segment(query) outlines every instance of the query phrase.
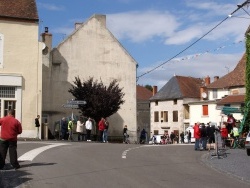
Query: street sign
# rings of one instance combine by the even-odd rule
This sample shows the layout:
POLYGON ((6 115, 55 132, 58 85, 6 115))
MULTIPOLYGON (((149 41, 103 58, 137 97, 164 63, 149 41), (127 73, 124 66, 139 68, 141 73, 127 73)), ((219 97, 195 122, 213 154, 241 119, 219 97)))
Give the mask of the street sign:
POLYGON ((63 104, 62 106, 65 108, 73 108, 71 109, 75 108, 76 109, 80 107, 76 104, 63 104))
POLYGON ((86 101, 76 100, 69 100, 68 99, 67 104, 78 105, 84 104, 82 105, 86 104, 86 101))

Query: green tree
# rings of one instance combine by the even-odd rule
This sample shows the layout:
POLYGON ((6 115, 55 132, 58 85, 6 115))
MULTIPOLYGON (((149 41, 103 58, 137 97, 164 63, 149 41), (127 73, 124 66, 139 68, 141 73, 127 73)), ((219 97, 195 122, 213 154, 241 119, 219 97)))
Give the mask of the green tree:
POLYGON ((147 84, 148 85, 143 86, 146 88, 151 91, 153 91, 153 87, 152 86, 147 84))
POLYGON ((249 125, 250 121, 250 34, 248 31, 245 36, 246 36, 246 63, 245 80, 245 86, 246 90, 245 101, 244 115, 242 123, 242 126, 240 131, 242 131, 242 129, 249 130, 249 127, 246 127, 246 125, 249 125))
POLYGON ((86 101, 86 105, 79 105, 79 108, 82 115, 86 117, 90 117, 96 121, 97 122, 103 117, 108 117, 115 113, 119 110, 121 105, 125 102, 123 98, 125 94, 122 92, 122 88, 119 88, 119 83, 118 85, 117 80, 113 80, 109 85, 110 86, 105 86, 102 81, 98 83, 97 80, 95 82, 92 76, 88 80, 84 81, 81 81, 79 77, 75 77, 75 81, 73 83, 72 88, 68 90, 75 98, 75 100, 81 100, 86 101))

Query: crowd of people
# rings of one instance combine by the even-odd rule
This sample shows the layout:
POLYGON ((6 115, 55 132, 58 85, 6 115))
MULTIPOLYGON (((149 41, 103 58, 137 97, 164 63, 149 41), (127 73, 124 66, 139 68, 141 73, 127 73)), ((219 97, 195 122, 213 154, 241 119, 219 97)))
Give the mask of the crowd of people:
POLYGON ((234 142, 240 137, 238 128, 236 124, 236 121, 232 114, 229 114, 226 122, 223 122, 221 126, 215 126, 214 124, 208 123, 205 125, 204 123, 196 122, 193 128, 194 130, 195 145, 194 148, 196 150, 208 150, 210 151, 212 145, 214 149, 218 146, 214 143, 216 143, 216 140, 220 138, 221 140, 221 148, 225 148, 227 144, 231 149, 234 145, 234 142))
MULTIPOLYGON (((74 124, 76 123, 76 127, 75 131, 77 134, 77 139, 78 141, 82 141, 87 140, 85 141, 90 142, 92 141, 91 134, 91 133, 93 129, 93 124, 94 120, 89 117, 85 122, 83 117, 81 117, 75 122, 76 121, 72 118, 69 118, 68 122, 67 119, 64 117, 63 117, 60 124, 61 135, 61 139, 63 140, 67 140, 72 141, 73 139, 74 128, 74 124), (86 134, 84 131, 84 125, 85 126, 86 134)), ((101 119, 98 123, 98 141, 103 142, 108 142, 108 133, 109 123, 106 118, 101 118, 101 119)))

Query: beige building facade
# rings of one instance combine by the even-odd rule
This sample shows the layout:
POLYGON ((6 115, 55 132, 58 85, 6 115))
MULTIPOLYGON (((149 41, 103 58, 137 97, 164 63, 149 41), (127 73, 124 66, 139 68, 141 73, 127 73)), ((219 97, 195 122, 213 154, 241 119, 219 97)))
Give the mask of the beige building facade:
POLYGON ((10 10, 4 6, 9 7, 11 3, 8 1, 3 1, 1 5, 0 16, 0 117, 7 115, 7 111, 12 108, 15 109, 15 116, 22 124, 23 128, 23 132, 19 137, 31 137, 33 138, 37 136, 34 120, 38 114, 41 114, 42 102, 42 54, 41 54, 43 45, 38 40, 38 19, 36 7, 34 1, 29 0, 24 0, 22 4, 17 2, 11 8, 16 11, 7 12, 10 10))
POLYGON ((119 42, 106 27, 106 15, 94 15, 84 23, 77 24, 74 32, 55 48, 50 53, 52 36, 47 32, 43 33, 42 37, 47 47, 44 51, 43 62, 43 90, 47 92, 43 92, 43 119, 47 121, 51 130, 53 131, 55 122, 66 116, 70 116, 72 112, 80 115, 79 110, 61 107, 68 101, 74 98, 68 91, 72 86, 73 83, 78 75, 81 80, 87 80, 91 77, 98 81, 102 81, 106 86, 114 79, 118 80, 119 86, 125 94, 124 98, 125 102, 117 113, 108 118, 110 125, 109 135, 122 135, 122 131, 124 124, 128 125, 131 137, 136 137, 136 67, 137 63, 129 54, 119 42))

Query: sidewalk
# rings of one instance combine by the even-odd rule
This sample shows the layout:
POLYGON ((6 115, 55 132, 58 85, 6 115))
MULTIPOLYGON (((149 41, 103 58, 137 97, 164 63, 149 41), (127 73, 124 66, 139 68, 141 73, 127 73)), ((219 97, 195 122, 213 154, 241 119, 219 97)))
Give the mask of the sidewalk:
POLYGON ((250 184, 250 157, 246 155, 246 150, 244 149, 229 149, 226 151, 227 157, 218 159, 217 157, 212 158, 211 155, 212 152, 204 154, 201 159, 203 163, 204 163, 208 166, 222 173, 225 173, 240 180, 244 181, 250 184))

